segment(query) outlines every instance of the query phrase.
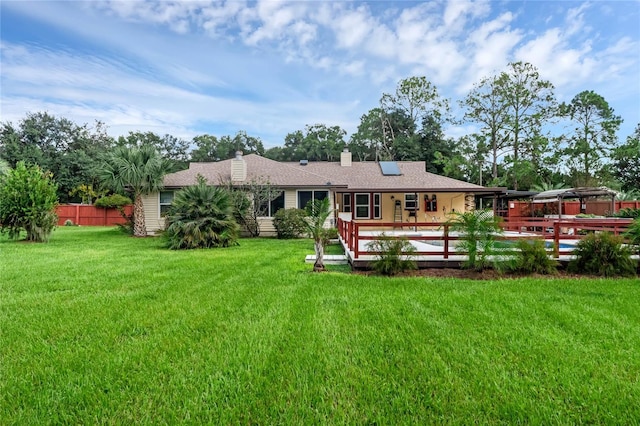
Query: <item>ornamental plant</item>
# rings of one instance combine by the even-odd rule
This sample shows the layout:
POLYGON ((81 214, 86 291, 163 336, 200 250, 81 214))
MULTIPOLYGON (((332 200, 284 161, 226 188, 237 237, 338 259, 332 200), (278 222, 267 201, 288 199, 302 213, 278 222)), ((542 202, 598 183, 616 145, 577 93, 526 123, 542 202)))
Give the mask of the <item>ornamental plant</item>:
POLYGON ((204 179, 200 177, 196 185, 190 186, 176 192, 171 206, 166 217, 166 228, 165 235, 167 247, 171 249, 188 249, 226 247, 237 244, 240 228, 234 218, 234 212, 229 192, 223 188, 208 185, 204 179))
POLYGON ((620 276, 632 276, 636 274, 636 265, 633 259, 631 259, 631 251, 629 247, 624 246, 622 237, 606 232, 589 234, 579 241, 573 253, 575 257, 568 265, 569 272, 583 273, 603 276, 607 277, 620 276))
POLYGON ((54 181, 51 173, 43 171, 38 165, 27 165, 20 160, 16 166, 0 176, 0 232, 8 234, 10 238, 17 239, 22 231, 26 231, 26 241, 45 242, 49 240, 51 234, 57 223, 58 218, 55 212, 58 203, 57 192, 57 185, 54 181))

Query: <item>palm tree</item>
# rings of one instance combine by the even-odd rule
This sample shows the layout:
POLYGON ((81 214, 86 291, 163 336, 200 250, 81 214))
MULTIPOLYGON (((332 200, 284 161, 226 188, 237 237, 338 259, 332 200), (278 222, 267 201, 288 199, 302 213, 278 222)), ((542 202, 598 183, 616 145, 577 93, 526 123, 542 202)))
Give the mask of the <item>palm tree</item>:
POLYGON ((231 199, 231 194, 224 188, 207 185, 206 181, 200 177, 197 184, 183 189, 176 193, 171 207, 167 215, 167 226, 165 235, 167 239, 167 244, 170 249, 185 249, 227 247, 236 244, 240 229, 234 218, 234 211, 231 199))
POLYGON ((490 265, 489 258, 493 253, 496 236, 503 233, 500 223, 500 218, 494 215, 491 210, 475 210, 462 213, 458 212, 453 212, 451 218, 445 223, 450 226, 450 230, 460 232, 460 239, 456 247, 457 250, 468 254, 467 260, 462 264, 466 268, 470 268, 480 271, 490 265))
POLYGON ((562 182, 552 182, 543 180, 539 183, 541 184, 536 184, 532 185, 531 189, 532 191, 541 192, 549 191, 552 190, 565 189, 569 188, 562 182))
POLYGON ((143 146, 141 147, 117 147, 109 156, 100 171, 101 180, 117 192, 130 191, 134 198, 133 227, 133 235, 138 237, 147 236, 143 202, 142 196, 160 190, 163 186, 163 178, 171 169, 170 163, 165 159, 151 146, 143 146))
POLYGON ((305 221, 306 229, 310 237, 314 239, 314 245, 316 257, 313 270, 315 272, 324 271, 325 269, 323 255, 324 257, 324 242, 325 230, 324 225, 331 212, 330 206, 328 197, 321 200, 312 200, 307 204, 305 209, 307 214, 305 221))

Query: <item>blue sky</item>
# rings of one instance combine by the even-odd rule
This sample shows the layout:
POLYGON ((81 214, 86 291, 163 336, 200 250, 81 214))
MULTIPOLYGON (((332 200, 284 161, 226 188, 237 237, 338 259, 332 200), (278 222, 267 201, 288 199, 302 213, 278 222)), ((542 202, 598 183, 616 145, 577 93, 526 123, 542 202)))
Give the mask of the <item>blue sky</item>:
MULTIPOLYGON (((400 79, 424 74, 454 106, 480 78, 502 72, 510 61, 526 61, 537 67, 542 78, 552 81, 558 101, 569 101, 582 90, 593 90, 604 97, 625 121, 618 136, 624 141, 640 122, 640 1, 632 1, 394 1, 350 2, 296 1, 179 1, 0 1, 1 24, 0 120, 17 122, 29 112, 45 111, 81 124, 101 120, 109 126, 109 133, 115 136, 138 130, 189 138, 199 134, 232 135, 241 130, 261 138, 266 147, 282 145, 286 134, 316 123, 341 126, 350 134, 356 130, 361 116, 377 105, 383 92, 392 92, 400 79)), ((447 135, 458 136, 474 130, 469 126, 447 128, 447 135)))

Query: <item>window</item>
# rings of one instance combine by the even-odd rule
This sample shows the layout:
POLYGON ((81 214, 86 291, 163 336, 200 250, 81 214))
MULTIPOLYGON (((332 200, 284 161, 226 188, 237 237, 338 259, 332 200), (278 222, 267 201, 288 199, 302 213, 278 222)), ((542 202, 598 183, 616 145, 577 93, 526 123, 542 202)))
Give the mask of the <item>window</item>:
POLYGON ((380 193, 376 193, 374 194, 373 195, 373 205, 374 219, 381 219, 381 195, 380 193))
POLYGON ((173 200, 174 196, 174 191, 160 191, 159 197, 160 215, 162 217, 164 217, 169 209, 173 200))
POLYGON ((370 204, 370 194, 366 193, 362 193, 358 194, 355 194, 355 219, 370 219, 370 210, 369 212, 370 204))
POLYGON ((280 192, 280 194, 273 200, 268 203, 263 204, 261 210, 266 217, 273 217, 276 213, 280 209, 284 208, 285 204, 284 196, 284 192, 280 192))
POLYGON ((346 193, 344 194, 343 195, 343 212, 345 212, 350 213, 352 210, 351 199, 351 195, 350 193, 346 193))
POLYGON ((318 200, 322 200, 328 197, 328 191, 324 190, 311 190, 309 191, 298 191, 297 195, 298 201, 297 205, 299 209, 304 209, 311 199, 318 200))
POLYGON ((405 210, 417 210, 417 198, 416 194, 404 194, 405 202, 405 210))

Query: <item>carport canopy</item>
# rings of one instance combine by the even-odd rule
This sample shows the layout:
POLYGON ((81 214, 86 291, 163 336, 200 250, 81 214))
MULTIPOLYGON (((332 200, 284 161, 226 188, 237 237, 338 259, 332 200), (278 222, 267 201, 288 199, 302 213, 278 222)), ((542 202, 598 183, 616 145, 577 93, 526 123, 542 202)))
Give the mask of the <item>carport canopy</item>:
POLYGON ((562 201, 565 199, 578 199, 582 200, 586 198, 607 197, 611 198, 613 212, 615 208, 615 197, 619 194, 615 191, 606 187, 579 187, 575 188, 560 189, 545 191, 541 192, 531 197, 534 203, 544 203, 558 200, 559 206, 559 218, 562 218, 562 201))

